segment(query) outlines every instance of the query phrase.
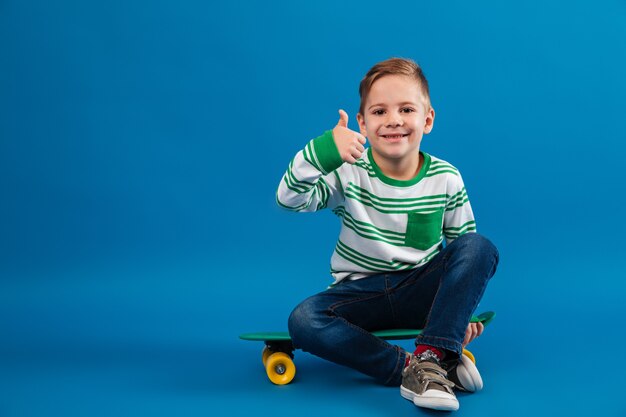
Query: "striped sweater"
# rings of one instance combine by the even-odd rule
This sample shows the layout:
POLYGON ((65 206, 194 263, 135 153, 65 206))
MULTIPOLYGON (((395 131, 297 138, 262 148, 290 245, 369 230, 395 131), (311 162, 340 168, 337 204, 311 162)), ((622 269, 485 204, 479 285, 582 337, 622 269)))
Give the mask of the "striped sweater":
POLYGON ((291 211, 308 212, 329 208, 341 219, 342 225, 338 241, 331 259, 331 273, 337 283, 345 279, 359 279, 376 273, 414 269, 427 263, 441 250, 444 237, 448 244, 463 233, 476 231, 476 223, 460 173, 453 165, 421 151, 424 162, 416 178, 405 181, 395 180, 384 175, 376 164, 369 148, 354 165, 342 162, 330 130, 319 137, 310 141, 302 151, 298 152, 290 164, 279 185, 276 198, 279 205, 291 211))

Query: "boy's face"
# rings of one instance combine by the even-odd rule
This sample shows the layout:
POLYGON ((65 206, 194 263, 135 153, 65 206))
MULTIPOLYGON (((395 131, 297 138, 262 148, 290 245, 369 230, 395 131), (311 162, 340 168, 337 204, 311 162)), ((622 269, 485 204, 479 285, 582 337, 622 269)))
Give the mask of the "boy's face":
POLYGON ((388 162, 394 164, 402 163, 414 157, 419 162, 419 148, 423 134, 428 134, 432 129, 435 115, 434 111, 428 104, 422 93, 418 82, 406 76, 398 75, 386 75, 374 82, 366 99, 363 112, 357 116, 361 134, 367 137, 377 162, 388 162))

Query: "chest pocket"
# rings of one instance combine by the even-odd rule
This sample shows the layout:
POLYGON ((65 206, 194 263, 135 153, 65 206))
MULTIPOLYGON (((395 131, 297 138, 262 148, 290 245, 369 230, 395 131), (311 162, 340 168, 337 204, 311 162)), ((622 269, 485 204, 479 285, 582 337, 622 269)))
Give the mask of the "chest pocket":
POLYGON ((444 211, 443 208, 431 213, 408 213, 408 217, 405 238, 405 245, 420 250, 426 250, 430 248, 441 240, 442 235, 443 215, 444 211))

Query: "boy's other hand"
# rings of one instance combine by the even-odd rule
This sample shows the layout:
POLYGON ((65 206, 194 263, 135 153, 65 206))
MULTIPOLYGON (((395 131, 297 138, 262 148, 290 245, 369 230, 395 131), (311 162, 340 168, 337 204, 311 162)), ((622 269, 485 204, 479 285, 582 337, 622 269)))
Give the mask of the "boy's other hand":
POLYGON ((470 323, 467 328, 465 337, 462 345, 463 345, 464 348, 474 339, 482 334, 484 330, 484 326, 482 323, 478 322, 479 323, 470 323))
POLYGON ((363 135, 348 128, 348 115, 344 110, 340 109, 339 112, 340 118, 337 124, 332 131, 334 140, 342 160, 351 164, 354 164, 362 155, 365 149, 364 146, 366 139, 363 135))

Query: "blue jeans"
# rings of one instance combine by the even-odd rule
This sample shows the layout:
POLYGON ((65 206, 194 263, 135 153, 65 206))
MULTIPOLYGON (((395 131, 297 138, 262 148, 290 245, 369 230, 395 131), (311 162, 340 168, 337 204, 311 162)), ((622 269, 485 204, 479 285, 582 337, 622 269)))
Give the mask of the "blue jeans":
POLYGON ((392 328, 423 328, 423 333, 416 338, 415 344, 425 344, 439 348, 446 352, 446 361, 457 361, 462 353, 462 344, 469 321, 483 295, 488 282, 495 272, 499 257, 497 249, 490 241, 476 233, 466 233, 447 246, 426 265, 410 271, 384 273, 357 280, 343 282, 305 300, 296 307, 289 317, 288 328, 295 347, 325 359, 354 369, 375 378, 385 385, 400 385, 407 351, 372 335, 371 331, 392 328))

